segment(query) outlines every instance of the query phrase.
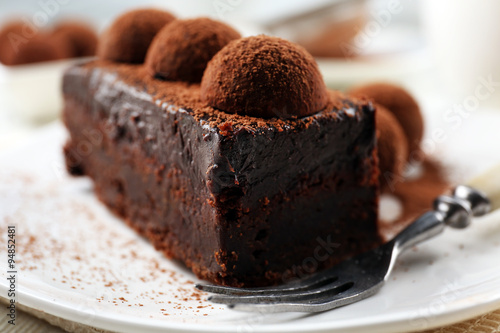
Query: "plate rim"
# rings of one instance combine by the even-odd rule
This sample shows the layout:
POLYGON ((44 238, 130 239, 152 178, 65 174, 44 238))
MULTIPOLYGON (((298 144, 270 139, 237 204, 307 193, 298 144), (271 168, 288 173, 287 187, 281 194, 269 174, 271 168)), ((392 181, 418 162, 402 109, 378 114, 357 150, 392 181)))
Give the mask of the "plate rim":
MULTIPOLYGON (((372 316, 368 322, 363 322, 353 318, 341 321, 330 321, 311 324, 310 322, 297 323, 293 320, 289 322, 276 324, 257 324, 251 326, 251 331, 260 333, 299 332, 398 332, 402 330, 406 332, 426 330, 444 326, 464 321, 498 309, 500 305, 500 291, 487 301, 479 303, 460 302, 458 306, 446 307, 441 311, 429 316, 421 315, 410 318, 407 311, 396 314, 372 316), (429 325, 421 326, 412 326, 410 321, 433 318, 429 325)), ((103 314, 96 313, 92 314, 92 321, 88 323, 80 319, 82 315, 88 313, 74 308, 67 300, 58 301, 54 299, 44 298, 36 289, 36 284, 45 287, 44 291, 50 293, 50 290, 61 290, 42 281, 31 279, 32 286, 18 286, 16 302, 28 308, 44 312, 50 315, 91 327, 122 332, 137 332, 137 329, 150 333, 163 332, 167 329, 174 332, 199 332, 203 333, 232 332, 240 325, 251 325, 243 323, 232 325, 203 324, 172 322, 155 319, 150 319, 146 321, 142 318, 133 317, 123 314, 113 314, 108 311, 103 314)), ((2 278, 0 284, 1 299, 8 301, 5 297, 8 287, 6 283, 6 279, 2 278)), ((6 266, 2 265, 2 277, 6 276, 6 266)), ((29 274, 24 276, 25 280, 31 276, 29 274)))

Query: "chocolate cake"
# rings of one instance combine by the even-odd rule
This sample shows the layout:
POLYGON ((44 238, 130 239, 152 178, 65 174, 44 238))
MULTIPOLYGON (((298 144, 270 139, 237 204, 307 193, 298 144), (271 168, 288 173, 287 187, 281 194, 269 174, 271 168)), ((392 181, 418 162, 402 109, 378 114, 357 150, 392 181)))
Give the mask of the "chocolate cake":
POLYGON ((118 63, 102 59, 70 68, 64 75, 63 87, 65 103, 63 118, 71 136, 64 149, 68 169, 72 175, 86 175, 92 178, 98 198, 168 257, 180 260, 199 277, 218 284, 234 286, 257 286, 278 284, 331 266, 346 258, 377 246, 380 242, 377 226, 378 182, 375 131, 375 113, 371 103, 331 91, 317 83, 319 72, 304 50, 278 38, 259 36, 234 40, 220 50, 209 63, 201 83, 161 80, 142 64, 118 63), (254 64, 250 67, 241 62, 242 73, 229 65, 225 69, 218 66, 226 54, 240 50, 243 44, 260 45, 241 58, 254 64), (286 97, 286 89, 292 89, 285 114, 281 109, 273 116, 267 103, 275 95, 286 97), (240 87, 240 93, 224 91, 224 81, 240 87), (263 70, 270 79, 280 78, 283 83, 261 81, 263 70), (297 95, 312 97, 305 111, 303 100, 297 100, 297 95), (280 66, 266 60, 271 53, 280 60, 280 66), (229 94, 239 96, 234 106, 227 102, 229 94), (270 50, 273 46, 290 52, 296 56, 270 50), (249 97, 256 96, 252 89, 261 89, 261 100, 249 97), (297 79, 302 75, 301 84, 291 84, 288 80, 297 79), (279 91, 267 91, 267 83, 279 91), (319 91, 310 92, 311 83, 319 91), (243 105, 247 95, 248 111, 243 105))

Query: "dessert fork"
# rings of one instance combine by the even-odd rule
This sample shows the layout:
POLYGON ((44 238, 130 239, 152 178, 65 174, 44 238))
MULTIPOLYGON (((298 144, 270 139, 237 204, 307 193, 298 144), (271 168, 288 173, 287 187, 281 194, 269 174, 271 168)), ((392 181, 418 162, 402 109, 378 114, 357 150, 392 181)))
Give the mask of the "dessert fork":
POLYGON ((425 213, 390 241, 373 250, 354 257, 328 269, 315 274, 307 278, 275 287, 253 288, 240 288, 220 286, 205 284, 198 284, 194 286, 200 290, 216 294, 207 298, 213 303, 226 304, 230 308, 237 310, 256 312, 319 312, 329 310, 359 301, 375 294, 383 285, 388 278, 399 254, 419 243, 440 234, 448 226, 459 229, 466 228, 471 222, 472 216, 481 216, 500 206, 500 173, 498 168, 475 179, 469 184, 475 187, 463 185, 456 187, 451 195, 443 195, 435 199, 432 211, 425 213))

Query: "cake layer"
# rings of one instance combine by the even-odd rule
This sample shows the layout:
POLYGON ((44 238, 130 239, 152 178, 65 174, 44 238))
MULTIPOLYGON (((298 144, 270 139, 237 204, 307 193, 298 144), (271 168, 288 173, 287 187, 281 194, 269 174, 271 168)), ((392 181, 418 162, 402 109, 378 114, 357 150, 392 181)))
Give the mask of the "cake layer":
POLYGON ((183 261, 197 276, 216 283, 237 286, 248 286, 277 284, 331 266, 347 257, 374 247, 380 243, 377 227, 377 182, 378 172, 376 164, 374 111, 371 105, 332 92, 330 104, 326 110, 305 118, 287 120, 263 119, 227 114, 205 106, 199 101, 199 86, 159 81, 144 75, 140 66, 95 62, 67 70, 63 82, 65 102, 64 119, 71 136, 65 148, 68 169, 75 175, 88 175, 93 179, 97 195, 109 207, 168 256, 183 261))

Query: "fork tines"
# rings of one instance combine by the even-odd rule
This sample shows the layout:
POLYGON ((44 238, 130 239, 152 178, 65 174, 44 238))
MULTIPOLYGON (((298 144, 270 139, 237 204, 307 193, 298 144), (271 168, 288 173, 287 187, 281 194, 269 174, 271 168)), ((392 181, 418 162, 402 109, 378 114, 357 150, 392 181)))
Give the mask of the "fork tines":
POLYGON ((381 288, 383 281, 373 281, 368 286, 363 283, 356 285, 352 276, 343 274, 328 274, 322 274, 306 279, 276 287, 250 288, 239 288, 202 284, 196 284, 197 289, 216 294, 207 298, 210 302, 225 304, 230 308, 238 310, 258 312, 288 312, 292 311, 305 312, 317 312, 324 311, 352 303, 356 301, 372 295, 381 288))

